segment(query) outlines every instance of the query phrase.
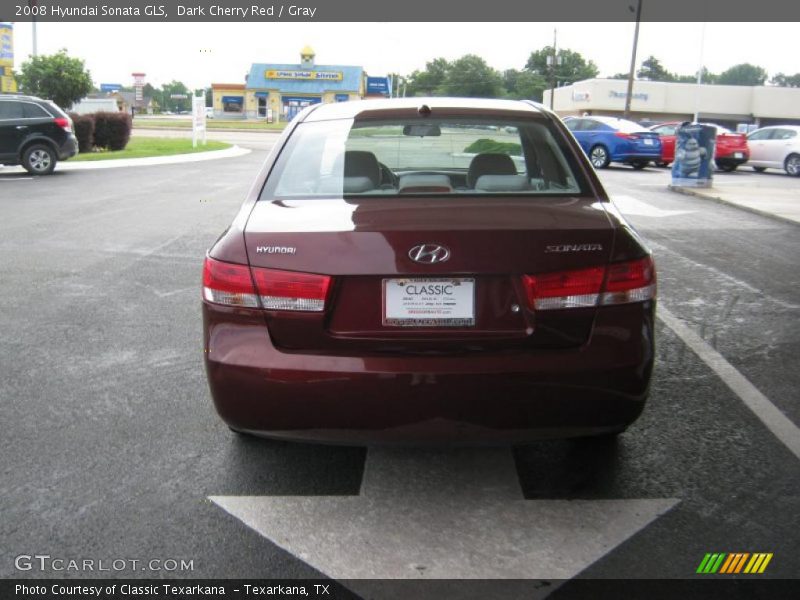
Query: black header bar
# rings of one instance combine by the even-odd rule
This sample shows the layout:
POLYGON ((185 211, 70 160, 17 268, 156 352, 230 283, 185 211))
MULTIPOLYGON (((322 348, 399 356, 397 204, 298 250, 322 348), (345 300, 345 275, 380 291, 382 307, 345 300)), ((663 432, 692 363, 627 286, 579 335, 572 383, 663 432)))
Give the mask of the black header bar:
MULTIPOLYGON (((0 5, 0 21, 27 22, 33 19, 45 22, 367 22, 486 22, 488 27, 500 22, 621 22, 634 20, 637 0, 301 0, 296 3, 280 3, 269 0, 4 0, 0 5)), ((658 22, 786 22, 800 21, 800 2, 788 0, 643 0, 641 21, 658 22)))

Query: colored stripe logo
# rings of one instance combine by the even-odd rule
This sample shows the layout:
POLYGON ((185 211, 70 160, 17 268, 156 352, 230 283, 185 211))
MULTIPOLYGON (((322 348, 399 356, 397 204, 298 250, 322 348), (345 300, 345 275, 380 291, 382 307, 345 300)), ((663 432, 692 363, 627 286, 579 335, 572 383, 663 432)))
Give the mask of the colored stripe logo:
POLYGON ((699 574, 737 574, 741 573, 750 574, 762 574, 773 557, 773 553, 706 553, 696 571, 699 574))

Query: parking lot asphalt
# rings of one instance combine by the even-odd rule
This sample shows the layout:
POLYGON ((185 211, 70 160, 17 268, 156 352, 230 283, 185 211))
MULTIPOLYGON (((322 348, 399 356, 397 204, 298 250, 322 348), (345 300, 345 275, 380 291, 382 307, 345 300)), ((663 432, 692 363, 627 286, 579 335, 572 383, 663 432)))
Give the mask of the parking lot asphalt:
MULTIPOLYGON (((796 391, 800 386, 799 232, 797 226, 705 200, 670 193, 663 170, 612 168, 600 173, 613 199, 653 248, 659 271, 659 306, 669 317, 658 321, 657 362, 650 401, 641 419, 612 446, 574 441, 552 441, 478 453, 466 462, 456 451, 439 458, 414 451, 390 457, 366 448, 277 443, 234 437, 214 415, 202 365, 199 280, 204 252, 231 220, 266 153, 260 144, 249 155, 209 162, 62 173, 36 178, 0 173, 0 277, 5 291, 0 298, 0 393, 5 421, 0 468, 0 577, 345 577, 352 572, 336 539, 347 538, 350 557, 371 557, 371 575, 456 577, 468 568, 451 556, 480 562, 489 549, 497 565, 520 564, 512 576, 600 578, 692 578, 706 552, 769 552, 775 554, 763 578, 795 578, 800 571, 800 473, 794 451, 745 400, 745 390, 713 367, 718 357, 761 394, 796 429, 800 422, 796 391), (14 557, 35 552, 63 558, 191 559, 192 571, 125 570, 109 573, 17 569, 14 557), (447 495, 413 485, 423 474, 458 502, 457 514, 489 515, 482 521, 453 519, 441 506, 447 495), (386 552, 385 528, 405 532, 402 540, 386 552)), ((730 173, 742 181, 765 175, 730 173)))

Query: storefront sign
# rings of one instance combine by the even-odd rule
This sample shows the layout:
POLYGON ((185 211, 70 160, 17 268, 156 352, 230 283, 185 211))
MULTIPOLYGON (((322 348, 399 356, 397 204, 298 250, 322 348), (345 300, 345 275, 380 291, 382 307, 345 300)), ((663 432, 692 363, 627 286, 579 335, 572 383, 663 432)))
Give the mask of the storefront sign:
MULTIPOLYGON (((647 101, 649 96, 647 93, 633 93, 631 97, 638 100, 647 101)), ((627 94, 624 92, 618 92, 613 90, 609 92, 609 97, 614 98, 626 98, 627 94)))
POLYGON ((389 79, 386 77, 367 77, 367 94, 382 94, 388 97, 389 93, 389 79))
POLYGON ((0 66, 13 66, 14 61, 13 44, 13 25, 10 23, 0 23, 0 66))
POLYGON ((331 71, 277 70, 267 70, 265 73, 265 78, 270 79, 286 79, 309 80, 314 80, 341 81, 344 73, 331 71))

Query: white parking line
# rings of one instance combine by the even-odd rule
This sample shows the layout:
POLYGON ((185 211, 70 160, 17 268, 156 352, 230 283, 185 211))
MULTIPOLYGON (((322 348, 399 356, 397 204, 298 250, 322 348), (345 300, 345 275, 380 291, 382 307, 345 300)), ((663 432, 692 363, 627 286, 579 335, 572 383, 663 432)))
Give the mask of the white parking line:
POLYGON ((734 392, 755 415, 796 457, 800 460, 800 429, 776 406, 718 352, 682 321, 660 304, 657 311, 658 317, 704 362, 712 369, 729 389, 734 392))

